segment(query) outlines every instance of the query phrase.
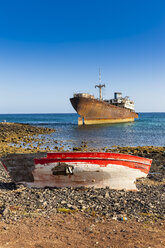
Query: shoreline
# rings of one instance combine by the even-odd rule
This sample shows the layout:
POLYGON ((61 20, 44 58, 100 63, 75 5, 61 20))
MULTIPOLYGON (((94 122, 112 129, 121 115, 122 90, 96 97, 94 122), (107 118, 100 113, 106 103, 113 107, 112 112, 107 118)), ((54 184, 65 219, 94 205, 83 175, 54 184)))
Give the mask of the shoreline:
POLYGON ((143 180, 139 180, 139 181, 153 185, 156 184, 165 184, 165 171, 164 167, 165 163, 165 146, 160 147, 152 146, 137 146, 133 147, 129 146, 124 147, 118 146, 114 146, 110 148, 106 147, 100 148, 99 149, 89 148, 87 142, 82 141, 80 147, 74 147, 66 151, 62 145, 62 147, 57 146, 57 140, 54 141, 55 145, 53 150, 48 145, 49 141, 45 135, 50 135, 57 131, 54 129, 40 127, 36 127, 28 124, 10 123, 3 122, 5 123, 0 123, 0 158, 6 156, 10 154, 25 153, 62 152, 72 151, 77 152, 75 151, 90 152, 111 152, 118 153, 129 154, 142 157, 145 157, 153 160, 151 167, 150 172, 147 178, 143 180))
MULTIPOLYGON (((80 238, 85 234, 91 235, 95 233, 94 228, 90 232, 91 222, 102 232, 103 226, 116 225, 116 234, 112 231, 110 236, 114 243, 114 247, 120 247, 116 245, 122 243, 115 241, 115 236, 121 238, 120 234, 126 234, 118 229, 124 229, 132 241, 130 228, 132 224, 138 235, 138 228, 145 229, 145 225, 155 228, 160 227, 160 230, 156 232, 163 236, 163 228, 165 224, 165 212, 164 208, 165 186, 165 147, 141 147, 119 147, 107 148, 109 147, 100 148, 101 151, 110 152, 116 152, 127 153, 154 159, 153 161, 150 172, 146 179, 140 179, 136 182, 139 192, 129 192, 122 190, 118 191, 107 188, 105 189, 81 188, 74 189, 70 188, 56 189, 58 188, 33 189, 27 188, 22 185, 15 185, 6 173, 0 166, 0 228, 4 236, 10 230, 15 230, 15 224, 19 230, 19 222, 25 229, 25 223, 32 225, 39 225, 40 229, 33 226, 30 230, 43 230, 45 227, 45 220, 55 226, 59 221, 63 220, 60 233, 61 241, 65 231, 73 247, 77 247, 73 240, 70 240, 68 231, 63 228, 67 226, 64 219, 70 220, 73 225, 71 230, 73 230, 75 225, 80 225, 82 219, 85 224, 84 229, 89 226, 89 230, 82 232, 80 238), (121 221, 123 218, 127 218, 127 221, 121 221)), ((5 156, 11 153, 22 153, 45 152, 50 151, 49 147, 44 150, 34 146, 30 146, 33 142, 44 142, 43 135, 50 134, 56 130, 42 128, 21 124, 0 124, 0 157, 5 156), (23 148, 29 143, 29 148, 23 148)), ((82 142, 81 146, 73 149, 75 151, 90 151, 86 142, 82 142)), ((97 245, 91 240, 86 240, 86 245, 78 247, 88 247, 88 241, 93 246, 97 245)), ((98 242, 102 243, 101 239, 104 237, 108 248, 108 238, 105 238, 103 232, 98 242)), ((52 151, 59 151, 58 146, 52 151)), ((20 247, 13 244, 9 247, 20 247)), ((141 237, 137 235, 137 242, 141 237)), ((138 247, 147 247, 142 244, 138 247)), ((3 243, 0 237, 0 245, 3 243)), ((39 247, 48 247, 43 245, 39 247)), ((59 245, 54 247, 63 247, 59 245)), ((100 248, 105 246, 96 246, 100 248)), ((147 236, 150 237, 149 231, 147 236)), ((164 243, 165 239, 161 238, 164 243)), ((122 236, 124 241, 126 239, 122 236)))

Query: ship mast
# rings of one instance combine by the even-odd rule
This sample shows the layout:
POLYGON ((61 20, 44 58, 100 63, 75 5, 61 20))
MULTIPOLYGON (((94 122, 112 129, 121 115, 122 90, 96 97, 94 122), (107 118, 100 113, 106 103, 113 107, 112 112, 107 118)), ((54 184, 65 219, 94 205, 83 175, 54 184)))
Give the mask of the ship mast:
POLYGON ((99 68, 99 85, 95 85, 95 89, 97 86, 99 89, 99 99, 102 100, 102 87, 105 87, 105 84, 101 84, 101 73, 99 68))

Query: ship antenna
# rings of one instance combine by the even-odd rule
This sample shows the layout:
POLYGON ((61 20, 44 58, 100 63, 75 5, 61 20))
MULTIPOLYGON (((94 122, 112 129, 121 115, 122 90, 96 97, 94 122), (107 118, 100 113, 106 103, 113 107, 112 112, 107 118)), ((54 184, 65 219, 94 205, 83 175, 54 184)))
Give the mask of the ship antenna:
POLYGON ((101 72, 99 67, 99 82, 101 85, 101 72))
POLYGON ((105 84, 101 84, 101 72, 99 67, 99 85, 95 85, 95 89, 97 86, 99 89, 99 99, 102 100, 102 87, 105 87, 105 84))

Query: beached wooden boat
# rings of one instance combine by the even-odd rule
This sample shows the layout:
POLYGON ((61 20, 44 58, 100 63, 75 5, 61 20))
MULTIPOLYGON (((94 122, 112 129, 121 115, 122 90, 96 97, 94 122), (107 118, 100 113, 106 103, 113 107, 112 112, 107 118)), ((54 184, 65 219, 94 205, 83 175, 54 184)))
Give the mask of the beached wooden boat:
POLYGON ((153 160, 131 155, 112 153, 90 152, 59 152, 55 153, 47 153, 43 158, 41 154, 21 154, 2 159, 3 164, 15 182, 19 183, 23 183, 30 187, 35 187, 39 188, 48 187, 81 187, 83 186, 88 187, 103 188, 108 187, 116 189, 136 190, 135 182, 137 178, 146 177, 150 169, 152 161, 153 160))

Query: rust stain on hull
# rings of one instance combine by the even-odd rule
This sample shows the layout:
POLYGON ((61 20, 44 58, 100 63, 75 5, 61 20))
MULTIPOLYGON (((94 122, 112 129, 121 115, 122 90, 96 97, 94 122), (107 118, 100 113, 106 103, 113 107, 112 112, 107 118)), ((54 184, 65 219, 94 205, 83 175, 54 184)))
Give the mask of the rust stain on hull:
POLYGON ((76 111, 81 117, 78 122, 79 125, 86 124, 92 124, 113 123, 117 123, 134 121, 135 118, 138 118, 138 114, 128 109, 120 107, 114 105, 101 100, 88 98, 82 97, 74 97, 70 99, 70 100, 73 107, 76 111))

